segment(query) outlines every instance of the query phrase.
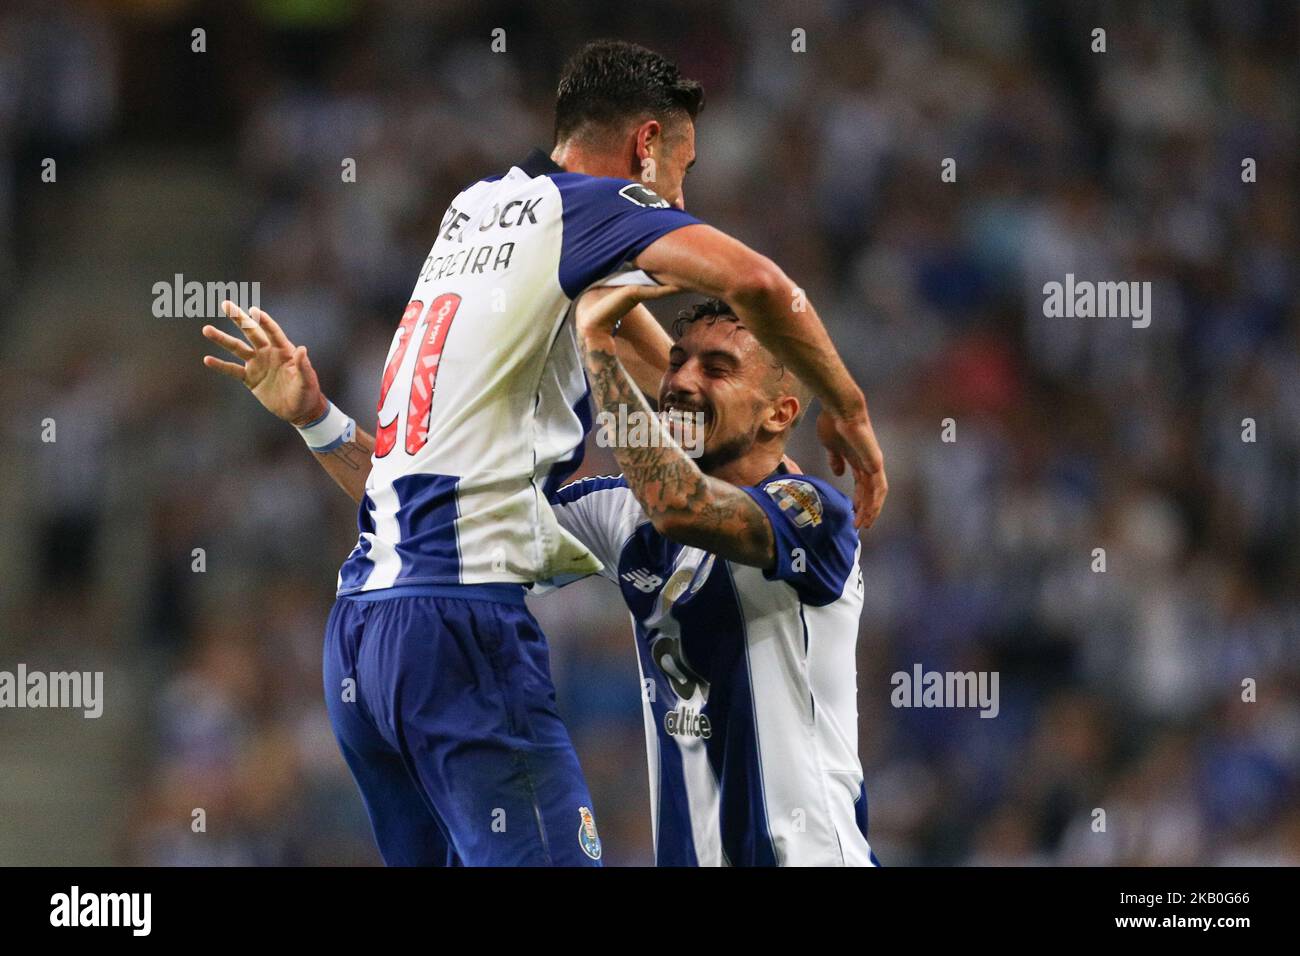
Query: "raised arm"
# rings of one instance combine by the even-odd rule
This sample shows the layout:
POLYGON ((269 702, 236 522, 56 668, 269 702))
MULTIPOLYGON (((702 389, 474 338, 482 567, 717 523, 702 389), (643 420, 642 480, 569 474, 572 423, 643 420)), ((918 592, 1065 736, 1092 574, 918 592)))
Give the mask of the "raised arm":
POLYGON ((659 384, 666 369, 672 342, 671 338, 654 317, 643 305, 638 304, 621 319, 617 332, 618 356, 633 380, 645 395, 652 397, 657 395, 659 384))
POLYGON ((618 417, 620 406, 629 414, 637 410, 645 414, 650 430, 648 440, 637 447, 615 446, 612 450, 630 488, 658 532, 682 544, 697 547, 733 561, 769 569, 775 566, 775 539, 769 519, 749 495, 730 483, 705 475, 665 431, 619 360, 617 342, 612 330, 619 317, 638 302, 679 291, 671 287, 631 286, 588 291, 577 304, 576 327, 597 410, 618 417))
MULTIPOLYGON (((228 300, 222 306, 224 312, 242 331, 244 340, 207 325, 201 330, 204 336, 230 353, 240 361, 230 362, 204 355, 204 365, 245 385, 268 411, 301 430, 323 419, 331 408, 320 387, 304 346, 294 346, 270 315, 255 307, 247 313, 228 300)), ((329 443, 328 450, 312 452, 319 464, 354 501, 360 503, 371 467, 373 437, 358 427, 351 436, 329 443)))
POLYGON ((823 402, 824 410, 818 422, 818 436, 829 452, 832 471, 841 475, 847 463, 855 477, 854 520, 859 527, 871 525, 882 508, 887 489, 883 458, 870 421, 865 398, 839 356, 813 306, 777 265, 737 240, 709 226, 695 223, 673 231, 652 242, 636 259, 636 265, 666 284, 685 287, 725 301, 762 344, 808 385, 823 402))

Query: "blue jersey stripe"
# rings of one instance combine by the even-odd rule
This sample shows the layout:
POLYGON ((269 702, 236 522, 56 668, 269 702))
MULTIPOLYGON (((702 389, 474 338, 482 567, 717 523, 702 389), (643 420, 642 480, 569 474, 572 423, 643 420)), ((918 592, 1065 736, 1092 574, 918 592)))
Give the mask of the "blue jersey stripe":
POLYGON ((460 512, 457 495, 458 477, 432 474, 412 474, 400 477, 393 482, 400 504, 396 515, 400 532, 400 543, 397 550, 402 562, 402 568, 394 583, 457 583, 461 576, 460 552, 456 524, 460 512))
POLYGON ((656 835, 656 866, 699 866, 695 848, 682 756, 674 739, 663 730, 669 708, 669 696, 664 693, 657 669, 649 653, 650 635, 638 622, 635 626, 638 650, 644 675, 655 682, 656 689, 650 707, 656 727, 659 752, 659 792, 656 796, 658 815, 658 827, 656 835))
MULTIPOLYGON (((461 559, 456 522, 459 516, 457 489, 459 479, 453 476, 417 473, 401 476, 391 483, 398 500, 396 518, 400 533, 400 541, 396 549, 402 564, 392 586, 408 584, 455 584, 461 581, 461 559)), ((374 569, 369 540, 365 537, 345 562, 340 572, 341 580, 340 595, 355 591, 364 585, 374 569)), ((372 515, 373 503, 368 495, 363 497, 357 522, 361 531, 374 533, 375 528, 372 515)))
POLYGON ((757 722, 748 653, 748 636, 738 594, 728 566, 724 565, 725 575, 710 575, 710 583, 721 581, 716 599, 702 602, 721 617, 725 608, 727 619, 718 621, 715 634, 739 634, 736 660, 728 672, 733 675, 731 681, 711 685, 709 713, 714 721, 715 734, 708 742, 710 760, 721 783, 720 821, 723 849, 733 866, 777 866, 778 861, 768 822, 757 722), (726 696, 715 712, 713 703, 721 690, 726 696))
MULTIPOLYGON (((859 793, 854 805, 855 821, 864 839, 867 839, 869 818, 867 793, 864 779, 859 788, 859 793)), ((876 866, 882 866, 873 849, 869 853, 870 861, 876 866)))

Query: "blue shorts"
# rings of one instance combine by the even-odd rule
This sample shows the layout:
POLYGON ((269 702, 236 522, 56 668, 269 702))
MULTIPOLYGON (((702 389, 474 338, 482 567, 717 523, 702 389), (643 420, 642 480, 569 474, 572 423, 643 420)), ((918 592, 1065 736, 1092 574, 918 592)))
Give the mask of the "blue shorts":
POLYGON ((360 789, 382 858, 389 865, 451 865, 484 866, 599 865, 601 850, 590 797, 571 740, 557 712, 544 635, 523 601, 522 588, 504 584, 401 589, 338 598, 328 618, 324 652, 324 686, 329 716, 344 757, 360 789))

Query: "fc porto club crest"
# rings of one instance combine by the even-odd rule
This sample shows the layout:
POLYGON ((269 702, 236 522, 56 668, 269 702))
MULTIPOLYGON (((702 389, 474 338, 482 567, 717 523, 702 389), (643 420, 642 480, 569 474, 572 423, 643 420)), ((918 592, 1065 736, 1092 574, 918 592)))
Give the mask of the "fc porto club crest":
POLYGON ((578 809, 580 820, 580 825, 578 833, 579 842, 582 849, 587 856, 594 860, 600 860, 602 853, 602 847, 592 813, 588 807, 581 805, 578 809))

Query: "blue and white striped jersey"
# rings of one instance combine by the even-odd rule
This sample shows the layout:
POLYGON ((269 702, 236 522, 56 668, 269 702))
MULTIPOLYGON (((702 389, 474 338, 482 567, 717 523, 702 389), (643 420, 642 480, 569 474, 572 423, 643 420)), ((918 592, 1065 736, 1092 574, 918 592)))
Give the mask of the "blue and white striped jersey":
POLYGON ((588 388, 570 316, 572 302, 588 287, 610 281, 652 281, 628 263, 659 236, 698 221, 635 182, 564 172, 539 150, 526 160, 502 176, 478 181, 459 194, 447 209, 392 342, 382 377, 372 468, 358 513, 359 540, 339 573, 339 594, 415 585, 533 581, 596 570, 598 564, 585 546, 557 524, 547 498, 580 465, 585 434, 591 425, 588 388))
POLYGON ((864 591, 850 500, 816 477, 789 473, 783 468, 745 490, 771 518, 779 563, 772 571, 734 563, 666 539, 654 529, 623 478, 588 478, 561 488, 553 500, 559 523, 601 559, 603 575, 618 584, 632 616, 642 684, 656 858, 658 865, 876 865, 867 837, 867 799, 857 747, 856 644, 864 591))

